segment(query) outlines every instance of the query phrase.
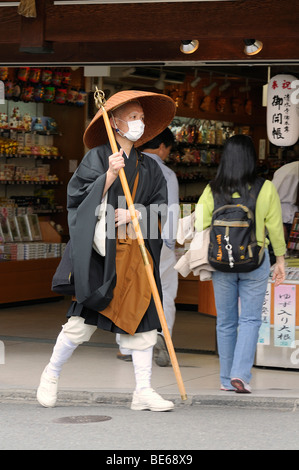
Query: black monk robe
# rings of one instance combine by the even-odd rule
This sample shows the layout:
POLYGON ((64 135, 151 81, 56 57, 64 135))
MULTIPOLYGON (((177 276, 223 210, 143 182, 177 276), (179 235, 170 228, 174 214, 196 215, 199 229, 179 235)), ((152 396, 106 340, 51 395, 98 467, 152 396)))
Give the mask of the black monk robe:
MULTIPOLYGON (((92 247, 95 227, 97 220, 97 209, 101 203, 109 163, 108 158, 112 153, 110 145, 106 144, 90 150, 85 156, 68 184, 67 202, 69 227, 72 251, 76 300, 72 302, 67 316, 80 316, 85 318, 85 322, 105 330, 122 333, 127 332, 117 326, 108 318, 100 313, 108 306, 113 297, 113 290, 117 282, 122 282, 121 278, 116 280, 116 241, 117 233, 115 227, 114 210, 108 210, 106 219, 107 223, 106 252, 104 257, 98 254, 92 247)), ((167 191, 166 182, 158 165, 154 160, 139 153, 133 147, 128 159, 124 153, 125 165, 124 171, 132 194, 135 179, 138 172, 138 184, 134 201, 135 208, 139 210, 139 205, 143 206, 142 212, 143 216, 140 222, 140 226, 144 236, 145 245, 153 261, 153 270, 159 292, 162 298, 159 270, 160 253, 162 242, 158 228, 158 211, 162 217, 162 226, 167 213, 167 191)), ((154 302, 152 296, 148 307, 135 332, 142 332, 161 328, 154 302)), ((117 209, 119 202, 119 195, 124 202, 124 195, 119 177, 108 190, 107 206, 117 209)))

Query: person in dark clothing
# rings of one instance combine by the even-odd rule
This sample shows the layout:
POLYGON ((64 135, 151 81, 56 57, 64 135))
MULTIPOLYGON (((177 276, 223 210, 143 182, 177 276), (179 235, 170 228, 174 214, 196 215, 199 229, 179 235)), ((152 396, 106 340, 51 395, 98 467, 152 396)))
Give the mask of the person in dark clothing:
POLYGON ((90 149, 85 156, 68 184, 68 218, 74 274, 75 296, 67 313, 68 319, 57 339, 50 361, 43 372, 37 394, 38 403, 46 407, 56 406, 58 381, 63 365, 70 357, 79 344, 90 339, 91 335, 99 328, 120 334, 120 348, 131 349, 136 382, 131 409, 138 410, 166 411, 174 407, 173 402, 165 400, 151 388, 152 354, 157 338, 157 331, 162 330, 149 285, 145 278, 145 270, 136 237, 130 235, 131 215, 126 206, 122 187, 118 174, 123 167, 129 185, 158 289, 161 295, 161 285, 159 275, 159 265, 162 242, 158 226, 167 217, 167 192, 165 180, 159 166, 154 160, 145 158, 135 149, 156 135, 171 122, 175 114, 175 103, 167 95, 131 90, 114 94, 107 102, 105 108, 110 114, 110 122, 119 148, 118 152, 112 153, 107 137, 101 109, 95 116, 85 131, 84 143, 90 149), (95 244, 95 230, 102 204, 106 204, 104 212, 106 232, 100 245, 95 244))

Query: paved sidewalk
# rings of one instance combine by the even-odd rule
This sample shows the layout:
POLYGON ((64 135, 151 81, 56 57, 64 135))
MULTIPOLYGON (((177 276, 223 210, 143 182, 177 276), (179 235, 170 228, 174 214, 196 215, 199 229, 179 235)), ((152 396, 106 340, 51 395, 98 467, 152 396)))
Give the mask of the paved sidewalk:
MULTIPOLYGON (((299 370, 282 370, 253 367, 253 378, 251 382, 253 393, 246 395, 220 391, 218 355, 212 353, 214 346, 214 320, 200 315, 196 312, 178 312, 176 321, 173 340, 176 351, 181 373, 188 399, 182 402, 173 367, 160 367, 153 363, 152 386, 164 397, 174 400, 177 406, 186 406, 207 404, 213 406, 239 406, 286 407, 296 409, 299 398, 299 370), (200 354, 199 348, 206 352, 200 354)), ((57 336, 61 329, 61 324, 66 321, 65 316, 68 300, 57 302, 22 306, 0 309, 0 343, 4 348, 4 364, 0 364, 0 401, 21 400, 34 401, 41 374, 50 357, 57 336)), ((73 403, 109 403, 129 405, 135 385, 132 363, 119 360, 116 356, 118 350, 115 341, 115 335, 98 330, 92 337, 90 342, 80 346, 75 352, 63 369, 59 384, 58 406, 73 403)))
MULTIPOLYGON (((176 379, 172 367, 160 367, 153 363, 152 385, 163 397, 174 400, 177 406, 203 405, 218 406, 246 406, 296 409, 299 398, 299 375, 297 371, 274 370, 254 368, 252 383, 253 393, 243 395, 232 392, 223 392, 219 390, 219 364, 217 355, 184 353, 178 352, 177 356, 183 381, 187 395, 187 401, 181 399, 176 379)), ((99 403, 125 405, 130 404, 134 387, 134 377, 132 363, 122 361, 116 358, 117 349, 115 345, 89 343, 79 347, 64 367, 59 383, 59 392, 57 405, 99 403)), ((35 396, 41 373, 48 361, 53 347, 53 340, 26 338, 18 338, 2 337, 5 347, 5 364, 0 365, 0 401, 36 401, 35 396)))

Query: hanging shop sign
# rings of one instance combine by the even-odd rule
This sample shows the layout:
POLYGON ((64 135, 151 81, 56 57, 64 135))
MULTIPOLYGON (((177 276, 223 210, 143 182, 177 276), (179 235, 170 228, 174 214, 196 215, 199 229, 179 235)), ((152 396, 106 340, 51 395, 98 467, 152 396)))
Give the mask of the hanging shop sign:
POLYGON ((274 346, 283 347, 293 347, 295 339, 296 310, 296 286, 294 285, 283 284, 275 288, 274 299, 274 346))
POLYGON ((276 146, 291 146, 295 144, 299 137, 299 101, 296 97, 297 91, 295 88, 299 85, 299 81, 293 75, 285 74, 280 74, 273 77, 268 84, 267 105, 267 133, 269 141, 276 146))

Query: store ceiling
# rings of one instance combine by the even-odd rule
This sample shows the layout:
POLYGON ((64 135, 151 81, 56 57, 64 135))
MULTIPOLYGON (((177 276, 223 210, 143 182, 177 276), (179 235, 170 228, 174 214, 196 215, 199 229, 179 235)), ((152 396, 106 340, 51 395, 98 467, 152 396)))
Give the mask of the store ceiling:
POLYGON ((69 65, 108 64, 127 67, 133 65, 154 68, 164 67, 171 71, 179 70, 183 73, 197 69, 252 78, 262 81, 267 79, 268 67, 271 66, 271 73, 282 72, 299 73, 299 2, 293 1, 283 2, 278 0, 190 1, 164 2, 160 0, 137 2, 126 2, 125 0, 85 1, 40 0, 36 1, 37 18, 26 18, 18 13, 18 2, 8 1, 0 1, 0 64, 8 66, 31 65, 69 65), (245 38, 255 38, 263 42, 263 49, 258 55, 247 57, 243 51, 245 38), (193 54, 185 55, 179 49, 180 41, 186 39, 198 39, 200 48, 193 54))

